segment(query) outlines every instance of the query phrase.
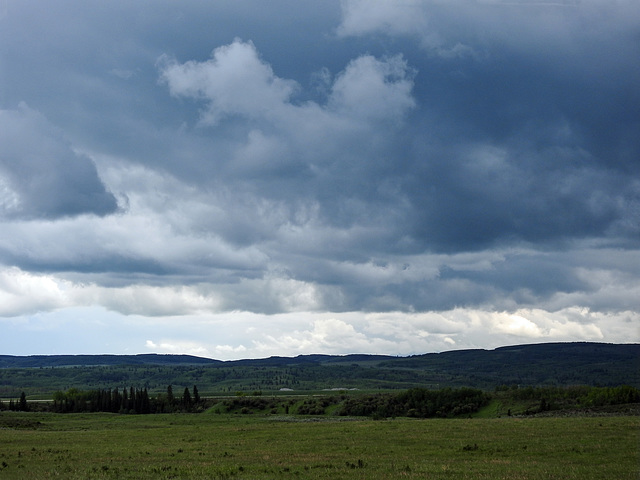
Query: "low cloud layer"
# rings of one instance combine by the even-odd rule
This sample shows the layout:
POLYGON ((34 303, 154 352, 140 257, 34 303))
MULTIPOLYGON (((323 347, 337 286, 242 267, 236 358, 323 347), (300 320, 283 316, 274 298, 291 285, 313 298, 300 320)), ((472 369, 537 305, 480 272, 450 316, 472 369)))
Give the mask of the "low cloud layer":
POLYGON ((639 56, 640 9, 635 1, 514 2, 414 0, 397 4, 381 1, 273 2, 263 15, 251 2, 204 6, 197 2, 158 2, 151 7, 116 1, 102 7, 69 0, 49 10, 11 1, 0 16, 0 281, 0 319, 10 332, 0 344, 9 353, 123 353, 157 351, 233 358, 282 354, 363 352, 397 354, 557 340, 635 341, 640 317, 640 137, 639 56), (132 335, 106 334, 103 325, 129 326, 132 335), (61 340, 74 328, 74 342, 61 340))

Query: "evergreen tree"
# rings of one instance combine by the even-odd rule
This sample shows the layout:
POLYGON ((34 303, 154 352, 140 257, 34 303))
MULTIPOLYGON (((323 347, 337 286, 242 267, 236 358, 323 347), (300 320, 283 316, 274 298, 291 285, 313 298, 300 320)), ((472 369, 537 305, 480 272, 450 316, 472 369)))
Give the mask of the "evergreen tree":
POLYGON ((129 397, 129 401, 127 406, 127 410, 136 410, 135 406, 136 396, 133 386, 131 386, 130 389, 129 397))
POLYGON ((142 410, 142 391, 137 389, 135 391, 135 402, 134 409, 136 413, 143 413, 142 410))
POLYGON ((185 388, 183 396, 183 405, 187 408, 189 408, 191 405, 192 401, 190 392, 187 386, 185 388))
POLYGON ((193 390, 193 399, 196 404, 199 404, 200 402, 200 396, 196 385, 194 385, 193 390))
POLYGON ((123 387, 123 391, 119 408, 120 413, 121 412, 125 412, 123 411, 128 410, 128 396, 127 389, 123 387))
POLYGON ((21 411, 28 411, 28 406, 27 404, 25 392, 23 391, 21 394, 18 406, 18 410, 21 411))
POLYGON ((111 402, 112 394, 111 389, 107 389, 109 390, 104 390, 103 393, 101 405, 101 411, 106 412, 110 412, 112 409, 111 402))
POLYGON ((140 413, 147 414, 151 413, 151 409, 149 395, 146 387, 142 392, 141 411, 142 412, 140 413))
POLYGON ((112 396, 111 405, 111 411, 115 413, 117 413, 120 408, 120 406, 122 402, 122 398, 119 392, 117 387, 116 387, 113 392, 112 396))

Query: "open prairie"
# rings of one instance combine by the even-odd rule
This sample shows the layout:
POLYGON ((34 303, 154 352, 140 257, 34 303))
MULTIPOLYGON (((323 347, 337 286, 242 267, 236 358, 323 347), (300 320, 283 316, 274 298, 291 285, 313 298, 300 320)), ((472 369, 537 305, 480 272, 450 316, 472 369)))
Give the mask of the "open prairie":
POLYGON ((90 478, 183 479, 354 479, 420 478, 439 479, 511 479, 515 480, 556 479, 638 479, 638 435, 640 420, 638 416, 604 417, 461 419, 399 419, 379 421, 351 418, 197 414, 124 415, 110 414, 50 414, 2 412, 0 416, 0 479, 90 478))

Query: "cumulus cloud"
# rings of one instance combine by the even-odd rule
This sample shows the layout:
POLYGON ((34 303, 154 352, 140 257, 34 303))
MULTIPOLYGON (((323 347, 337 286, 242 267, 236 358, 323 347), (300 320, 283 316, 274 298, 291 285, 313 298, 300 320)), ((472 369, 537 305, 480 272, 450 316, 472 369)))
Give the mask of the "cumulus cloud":
POLYGON ((71 299, 67 296, 67 288, 70 283, 44 275, 32 275, 17 268, 13 267, 0 270, 0 317, 12 317, 44 311, 53 310, 72 305, 71 299))
MULTIPOLYGON (((190 61, 184 64, 161 62, 161 77, 173 95, 199 100, 206 105, 200 121, 213 127, 204 134, 227 144, 223 152, 214 144, 210 159, 219 166, 214 179, 206 178, 207 184, 215 183, 217 188, 225 188, 224 179, 233 182, 243 193, 245 200, 267 206, 271 212, 286 215, 280 219, 288 224, 296 224, 310 212, 326 223, 353 223, 358 215, 360 219, 374 190, 384 196, 385 169, 394 168, 392 155, 396 146, 398 130, 408 114, 417 105, 412 93, 414 72, 400 55, 379 59, 367 54, 348 63, 344 69, 334 77, 323 102, 295 102, 291 94, 300 88, 295 82, 277 77, 268 64, 261 60, 253 43, 237 40, 230 45, 214 50, 213 59, 205 62, 190 61), (242 123, 232 119, 230 115, 243 117, 242 123), (343 189, 336 182, 344 182, 343 189)), ((386 205, 378 205, 372 215, 382 215, 386 205)))
MULTIPOLYGON (((293 2, 274 0, 269 9, 245 8, 252 2, 159 2, 151 15, 146 6, 117 0, 98 12, 93 5, 69 0, 48 13, 29 0, 10 4, 0 17, 0 301, 0 316, 23 332, 73 325, 82 344, 98 350, 132 349, 199 352, 222 357, 353 351, 399 354, 549 340, 623 341, 632 338, 639 309, 640 165, 638 1, 529 2, 412 0, 401 2, 346 0, 293 2), (125 340, 110 334, 105 325, 118 325, 130 333, 125 340)), ((45 336, 29 344, 48 349, 45 336)))
POLYGON ((254 44, 236 39, 232 44, 216 48, 212 54, 212 59, 204 62, 191 61, 181 64, 174 59, 162 57, 159 62, 162 82, 167 84, 172 95, 201 99, 208 105, 200 120, 205 124, 215 125, 226 116, 239 115, 253 119, 262 119, 275 122, 282 128, 293 129, 292 118, 301 126, 327 122, 321 116, 323 108, 334 116, 331 120, 338 123, 343 115, 365 121, 401 119, 415 104, 412 94, 411 72, 401 55, 379 60, 368 54, 353 60, 336 78, 331 86, 327 107, 311 103, 295 104, 292 97, 301 88, 295 81, 279 78, 273 71, 270 65, 261 59, 254 44))
POLYGON ((275 115, 287 103, 297 87, 295 82, 281 79, 275 76, 270 66, 260 59, 253 44, 236 40, 232 44, 214 49, 211 60, 203 62, 189 61, 182 65, 173 60, 163 57, 160 61, 162 74, 161 79, 168 84, 171 94, 206 99, 208 106, 202 118, 203 123, 215 124, 226 115, 264 116, 275 115))
POLYGON ((151 340, 147 340, 145 344, 146 348, 155 353, 184 354, 206 357, 210 357, 211 355, 207 348, 196 342, 184 341, 165 340, 158 343, 156 343, 151 340))
MULTIPOLYGON (((414 138, 413 152, 405 153, 405 138, 388 125, 400 122, 417 104, 413 94, 414 72, 400 55, 380 60, 367 54, 352 61, 330 82, 326 103, 293 103, 292 93, 301 89, 294 81, 280 79, 259 56, 254 45, 236 40, 233 44, 214 50, 212 61, 163 64, 161 76, 174 95, 197 98, 207 105, 200 119, 206 123, 212 115, 218 123, 226 114, 245 116, 251 125, 224 154, 218 175, 251 179, 238 185, 248 199, 257 194, 261 203, 270 198, 269 210, 284 213, 280 220, 289 223, 302 212, 315 211, 315 220, 344 227, 355 225, 391 232, 394 227, 411 234, 384 239, 383 248, 388 249, 391 241, 406 248, 448 250, 483 248, 507 240, 533 241, 603 234, 632 236, 635 229, 632 218, 638 204, 638 185, 622 171, 608 170, 596 149, 584 143, 580 124, 565 118, 552 119, 551 127, 515 117, 512 131, 491 141, 440 145, 437 137, 414 138), (247 98, 260 97, 247 102, 237 91, 245 91, 247 98), (230 83, 237 90, 227 92, 230 83)), ((429 125, 435 133, 443 126, 429 125)))
POLYGON ((338 76, 333 85, 329 101, 331 109, 339 113, 344 113, 366 119, 395 119, 402 118, 406 112, 415 106, 415 101, 412 96, 413 82, 410 77, 410 72, 406 63, 401 56, 395 56, 382 61, 378 60, 372 56, 367 55, 350 62, 345 71, 338 76))
POLYGON ((236 269, 246 275, 264 266, 267 256, 251 244, 244 247, 231 244, 215 232, 216 225, 224 223, 239 212, 222 212, 215 196, 205 193, 195 195, 192 189, 168 175, 162 176, 142 167, 130 167, 115 163, 109 168, 105 168, 105 178, 127 205, 127 210, 104 218, 89 216, 61 219, 55 222, 39 221, 6 221, 2 227, 7 236, 0 237, 0 255, 4 262, 20 266, 24 269, 38 271, 69 272, 77 277, 104 275, 111 279, 100 279, 111 285, 125 285, 145 281, 149 275, 160 277, 166 275, 199 281, 205 276, 208 280, 229 278, 236 269), (22 238, 20 243, 15 243, 14 238, 22 238))
POLYGON ((78 306, 89 307, 100 305, 109 310, 126 315, 143 314, 149 316, 185 315, 199 313, 208 313, 218 311, 221 300, 210 290, 204 290, 197 286, 186 287, 137 285, 132 285, 121 287, 106 287, 95 284, 86 284, 62 279, 53 275, 33 274, 13 267, 0 270, 0 296, 1 302, 0 317, 14 317, 78 306))
MULTIPOLYGON (((289 356, 305 352, 340 353, 346 351, 357 353, 413 354, 421 352, 480 347, 491 348, 506 344, 523 343, 535 343, 543 339, 556 341, 577 340, 599 341, 611 332, 606 331, 612 319, 597 313, 574 309, 568 309, 552 312, 536 309, 522 309, 515 312, 480 312, 470 309, 454 309, 441 312, 417 313, 392 312, 365 314, 351 312, 340 314, 298 314, 298 319, 287 318, 288 331, 279 331, 284 318, 280 315, 270 321, 270 329, 259 328, 253 332, 254 344, 247 350, 258 356, 278 355, 285 351, 289 356)), ((626 334, 633 334, 633 328, 627 323, 626 334)), ((627 312, 618 317, 622 319, 631 314, 627 312)))

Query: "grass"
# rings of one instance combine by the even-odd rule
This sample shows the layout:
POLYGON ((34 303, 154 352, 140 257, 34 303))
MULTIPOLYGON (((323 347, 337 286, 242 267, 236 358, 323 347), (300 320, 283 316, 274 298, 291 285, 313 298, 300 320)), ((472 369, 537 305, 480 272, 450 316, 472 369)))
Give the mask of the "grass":
POLYGON ((131 416, 106 414, 47 414, 2 412, 0 416, 0 479, 46 479, 50 478, 85 479, 133 478, 140 479, 385 479, 396 478, 542 480, 557 479, 638 479, 638 446, 639 416, 615 417, 388 420, 295 417, 282 415, 263 416, 192 414, 131 416))
POLYGON ((533 410, 539 406, 540 401, 516 401, 506 398, 494 394, 494 398, 484 407, 474 414, 472 416, 476 418, 494 418, 512 415, 520 415, 529 410, 533 410))

